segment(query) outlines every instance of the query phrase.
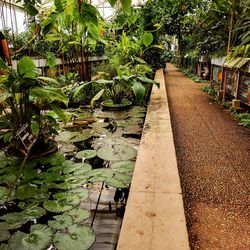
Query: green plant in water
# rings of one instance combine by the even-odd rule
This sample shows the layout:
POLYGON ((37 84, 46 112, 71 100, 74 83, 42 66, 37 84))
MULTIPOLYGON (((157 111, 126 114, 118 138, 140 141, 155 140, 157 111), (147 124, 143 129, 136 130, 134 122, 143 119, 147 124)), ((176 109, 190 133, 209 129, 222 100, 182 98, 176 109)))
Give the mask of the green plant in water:
POLYGON ((50 244, 53 236, 53 232, 48 226, 36 224, 31 226, 30 232, 29 234, 19 231, 13 234, 9 241, 8 248, 6 249, 13 250, 17 250, 15 249, 24 250, 42 250, 47 248, 50 244))

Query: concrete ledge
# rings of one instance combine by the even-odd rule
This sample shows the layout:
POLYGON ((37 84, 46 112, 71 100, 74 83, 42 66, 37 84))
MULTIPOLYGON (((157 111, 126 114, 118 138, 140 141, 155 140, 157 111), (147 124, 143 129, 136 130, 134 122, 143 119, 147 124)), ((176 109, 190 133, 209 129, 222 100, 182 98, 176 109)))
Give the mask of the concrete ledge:
POLYGON ((160 82, 160 89, 154 86, 152 92, 145 123, 142 138, 139 149, 134 173, 128 200, 122 226, 117 249, 122 250, 159 250, 176 250, 189 249, 189 245, 184 212, 180 183, 177 165, 171 125, 163 71, 159 70, 156 74, 155 80, 160 82))

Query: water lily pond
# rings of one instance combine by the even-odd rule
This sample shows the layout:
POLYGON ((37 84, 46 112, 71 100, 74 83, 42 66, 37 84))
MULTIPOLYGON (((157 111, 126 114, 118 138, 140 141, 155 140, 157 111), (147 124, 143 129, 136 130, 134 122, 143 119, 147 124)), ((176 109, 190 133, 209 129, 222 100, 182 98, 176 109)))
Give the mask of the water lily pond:
POLYGON ((92 112, 87 108, 68 109, 66 113, 71 117, 71 122, 65 125, 61 122, 61 128, 59 133, 54 139, 57 143, 58 150, 52 154, 27 161, 17 182, 17 179, 21 163, 19 159, 14 157, 9 157, 1 150, 0 155, 0 240, 1 244, 0 249, 18 250, 37 249, 56 249, 60 250, 75 249, 104 249, 108 246, 115 247, 117 241, 131 181, 145 116, 146 108, 141 106, 135 106, 128 110, 120 111, 108 111, 96 110, 92 112))

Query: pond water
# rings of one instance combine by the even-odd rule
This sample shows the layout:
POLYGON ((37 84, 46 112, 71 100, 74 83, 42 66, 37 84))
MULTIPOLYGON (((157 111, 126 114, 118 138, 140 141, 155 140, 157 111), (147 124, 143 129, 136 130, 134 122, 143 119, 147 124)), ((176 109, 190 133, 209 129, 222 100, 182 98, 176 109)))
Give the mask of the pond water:
POLYGON ((128 110, 120 111, 107 111, 97 110, 93 113, 88 108, 68 109, 67 114, 72 117, 72 121, 66 125, 62 125, 59 134, 55 139, 57 141, 59 150, 52 155, 28 161, 14 189, 10 195, 10 190, 15 180, 20 164, 19 160, 13 157, 8 158, 1 151, 0 172, 0 206, 0 233, 1 249, 71 249, 113 249, 117 242, 128 194, 145 117, 146 107, 136 106, 128 110))

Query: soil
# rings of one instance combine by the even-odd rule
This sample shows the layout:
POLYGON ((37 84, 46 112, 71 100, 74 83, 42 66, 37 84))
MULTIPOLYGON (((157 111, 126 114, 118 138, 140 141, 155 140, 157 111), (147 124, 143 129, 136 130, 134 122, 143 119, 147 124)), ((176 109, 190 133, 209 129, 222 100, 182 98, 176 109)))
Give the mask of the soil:
POLYGON ((250 130, 239 125, 232 115, 219 104, 216 103, 205 93, 201 89, 204 84, 195 83, 190 79, 185 76, 171 64, 167 64, 165 77, 175 144, 184 202, 185 212, 191 249, 250 249, 250 153, 250 130))

